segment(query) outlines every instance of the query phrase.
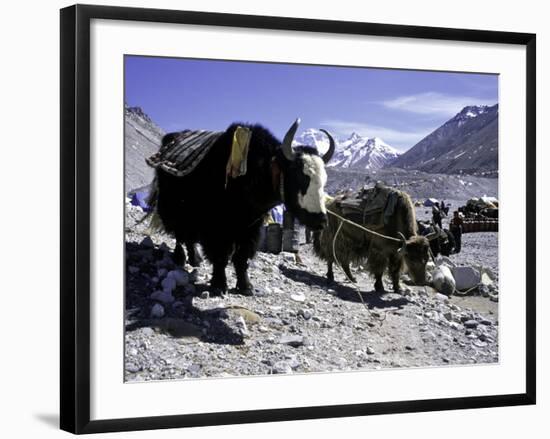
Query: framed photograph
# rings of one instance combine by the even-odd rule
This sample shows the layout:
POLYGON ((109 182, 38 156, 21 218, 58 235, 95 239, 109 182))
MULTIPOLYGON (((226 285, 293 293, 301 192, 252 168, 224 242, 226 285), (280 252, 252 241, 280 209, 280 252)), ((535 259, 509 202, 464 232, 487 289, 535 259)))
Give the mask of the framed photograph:
POLYGON ((61 428, 74 433, 87 433, 535 404, 535 38, 533 34, 275 17, 78 5, 61 9, 61 428))

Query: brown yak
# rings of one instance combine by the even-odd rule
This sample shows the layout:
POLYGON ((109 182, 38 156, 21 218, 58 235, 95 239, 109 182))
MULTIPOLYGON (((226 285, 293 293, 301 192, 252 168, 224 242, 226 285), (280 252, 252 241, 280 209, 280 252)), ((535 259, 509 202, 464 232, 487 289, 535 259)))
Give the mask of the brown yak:
POLYGON ((350 270, 350 263, 360 264, 366 262, 367 269, 375 278, 375 291, 384 292, 382 276, 387 268, 392 281, 394 292, 400 293, 400 276, 406 268, 414 283, 418 285, 426 285, 426 266, 429 256, 429 237, 417 236, 417 226, 413 204, 407 193, 378 184, 374 188, 363 190, 353 198, 348 196, 338 197, 325 205, 328 211, 328 225, 323 231, 316 233, 314 243, 315 253, 328 263, 327 278, 331 283, 334 279, 333 268, 334 254, 350 280, 356 281, 350 270), (395 238, 400 241, 390 240, 376 236, 360 229, 349 223, 343 223, 333 246, 333 240, 342 221, 329 213, 332 212, 381 234, 395 238))

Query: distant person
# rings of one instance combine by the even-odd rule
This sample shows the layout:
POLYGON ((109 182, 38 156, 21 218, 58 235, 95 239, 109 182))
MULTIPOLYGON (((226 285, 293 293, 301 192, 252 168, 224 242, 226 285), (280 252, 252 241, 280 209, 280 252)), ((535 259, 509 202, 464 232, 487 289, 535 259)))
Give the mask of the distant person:
POLYGON ((439 226, 440 229, 442 229, 442 214, 440 208, 439 202, 436 202, 432 207, 432 220, 433 224, 439 226))
POLYGON ((460 215, 458 211, 453 211, 453 218, 450 224, 450 230, 454 237, 455 241, 455 253, 460 253, 461 249, 461 237, 463 230, 463 220, 460 215))
POLYGON ((442 200, 441 203, 441 210, 442 214, 446 216, 448 215, 449 207, 445 205, 444 200, 442 200))

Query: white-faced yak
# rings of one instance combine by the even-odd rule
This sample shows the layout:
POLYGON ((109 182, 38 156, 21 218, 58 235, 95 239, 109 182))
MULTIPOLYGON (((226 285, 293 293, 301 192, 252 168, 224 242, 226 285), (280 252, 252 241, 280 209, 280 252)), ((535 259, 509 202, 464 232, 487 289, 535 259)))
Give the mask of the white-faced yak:
POLYGON ((182 256, 181 243, 186 244, 192 263, 194 255, 192 243, 200 243, 206 256, 212 264, 211 293, 218 294, 228 290, 225 269, 231 258, 237 277, 236 292, 246 295, 253 295, 253 288, 247 273, 249 260, 256 254, 263 219, 270 209, 281 203, 303 224, 314 230, 321 230, 327 224, 327 215, 324 200, 324 187, 327 178, 324 166, 331 158, 335 149, 335 141, 329 133, 324 131, 329 140, 329 149, 322 157, 314 146, 291 146, 299 124, 297 119, 285 135, 283 142, 274 137, 267 129, 259 125, 233 124, 223 132, 217 133, 189 131, 167 134, 163 139, 160 152, 148 159, 148 163, 156 169, 150 202, 161 219, 164 229, 176 237, 176 256, 182 256), (228 162, 232 154, 238 131, 244 129, 248 135, 245 170, 236 176, 228 174, 228 162), (177 158, 183 144, 190 145, 195 137, 201 139, 202 145, 185 154, 185 160, 193 164, 191 172, 182 171, 181 160, 177 158))
POLYGON ((417 226, 413 204, 407 193, 378 184, 373 188, 364 190, 353 196, 339 197, 327 204, 327 209, 347 219, 394 239, 390 240, 364 231, 348 223, 344 223, 335 239, 341 220, 329 214, 328 226, 314 236, 314 249, 316 254, 327 262, 328 269, 327 278, 330 283, 334 280, 333 265, 335 256, 350 280, 356 281, 350 269, 350 263, 362 264, 366 261, 367 270, 375 277, 375 291, 384 292, 382 279, 383 273, 387 268, 393 284, 393 292, 400 292, 400 276, 406 267, 414 283, 418 285, 426 285, 426 266, 429 256, 429 238, 417 235, 417 226))

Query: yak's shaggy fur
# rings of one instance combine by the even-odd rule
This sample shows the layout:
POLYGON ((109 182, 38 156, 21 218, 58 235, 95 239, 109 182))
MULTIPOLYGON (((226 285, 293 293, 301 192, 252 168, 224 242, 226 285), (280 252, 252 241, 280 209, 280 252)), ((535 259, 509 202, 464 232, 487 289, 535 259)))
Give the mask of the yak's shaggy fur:
MULTIPOLYGON (((326 224, 326 211, 320 194, 319 200, 309 199, 303 207, 298 200, 312 191, 310 187, 312 180, 315 192, 322 194, 324 182, 324 164, 316 149, 306 146, 293 147, 292 158, 288 158, 279 141, 266 129, 260 125, 232 124, 215 142, 200 163, 187 175, 179 177, 157 168, 150 199, 150 203, 160 218, 165 231, 175 236, 177 242, 175 256, 181 261, 183 253, 181 244, 185 243, 192 263, 194 258, 194 243, 200 243, 213 268, 211 284, 212 292, 222 292, 228 290, 225 269, 231 259, 234 265, 237 279, 236 289, 243 294, 251 294, 253 288, 247 274, 249 260, 254 256, 257 249, 260 229, 265 215, 276 205, 284 202, 287 208, 304 224, 313 229, 320 229, 326 224), (226 167, 231 151, 234 133, 238 126, 247 127, 251 133, 246 174, 236 178, 226 177, 226 167), (303 169, 313 163, 316 165, 316 175, 303 169)), ((173 135, 167 135, 163 140, 163 146, 170 142, 173 135)))
MULTIPOLYGON (((327 261, 328 268, 327 277, 330 282, 334 280, 333 270, 334 254, 348 277, 355 282, 355 278, 350 269, 350 264, 366 264, 367 270, 376 277, 375 287, 376 291, 383 291, 382 275, 387 268, 393 283, 394 292, 400 290, 399 279, 402 272, 406 267, 415 282, 419 284, 425 284, 425 267, 428 260, 429 242, 424 236, 417 236, 417 226, 413 204, 408 194, 400 191, 393 214, 388 219, 387 223, 378 225, 362 224, 366 227, 384 235, 399 238, 401 232, 406 238, 406 242, 400 243, 370 234, 350 224, 343 223, 335 240, 341 221, 334 216, 329 214, 328 226, 321 232, 316 234, 314 242, 315 253, 322 259, 327 261)), ((345 216, 339 203, 341 201, 337 199, 327 204, 327 210, 334 212, 341 216, 345 216)))

